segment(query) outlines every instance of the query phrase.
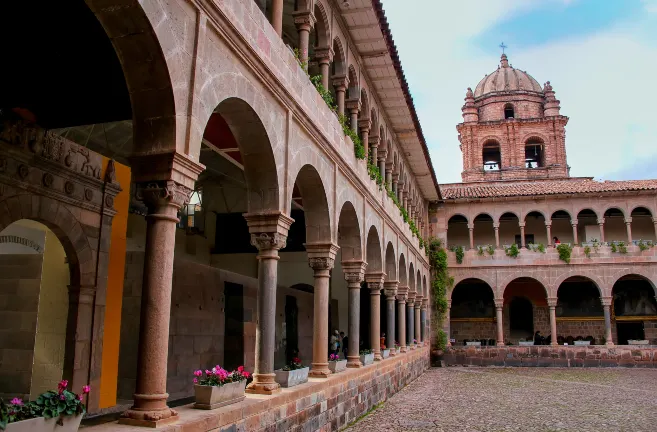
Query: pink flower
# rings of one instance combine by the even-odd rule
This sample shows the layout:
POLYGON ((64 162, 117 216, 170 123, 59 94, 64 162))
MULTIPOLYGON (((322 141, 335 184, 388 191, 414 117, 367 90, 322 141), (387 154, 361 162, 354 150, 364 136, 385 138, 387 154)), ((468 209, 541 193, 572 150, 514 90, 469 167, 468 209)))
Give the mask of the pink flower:
POLYGON ((68 380, 63 380, 58 383, 58 392, 61 394, 67 388, 68 384, 68 380))
POLYGON ((78 396, 78 400, 81 401, 83 400, 83 395, 81 394, 79 395, 78 396))
POLYGON ((198 370, 194 372, 194 374, 197 378, 198 377, 202 376, 203 372, 200 370, 198 370))
POLYGON ((250 373, 246 371, 242 372, 242 374, 245 378, 249 378, 250 377, 250 373))
POLYGON ((84 394, 88 394, 90 391, 90 386, 88 385, 84 385, 86 386, 83 386, 82 390, 84 394))
POLYGON ((21 406, 23 405, 23 403, 22 399, 18 398, 13 398, 10 402, 12 405, 21 406))
POLYGON ((60 400, 64 401, 66 398, 67 397, 63 394, 60 394, 60 400))
POLYGON ((206 375, 210 376, 212 375, 212 371, 206 369, 205 372, 206 375))
POLYGON ((197 384, 198 383, 198 379, 196 378, 194 378, 193 381, 194 384, 197 384))
POLYGON ((240 372, 243 372, 244 371, 244 367, 242 366, 240 366, 236 369, 240 372))

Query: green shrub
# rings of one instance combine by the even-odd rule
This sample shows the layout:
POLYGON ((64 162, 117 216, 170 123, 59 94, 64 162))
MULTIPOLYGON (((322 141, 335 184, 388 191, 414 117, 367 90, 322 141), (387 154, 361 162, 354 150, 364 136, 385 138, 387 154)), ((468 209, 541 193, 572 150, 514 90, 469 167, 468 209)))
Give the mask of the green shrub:
POLYGON ((518 245, 514 243, 509 247, 505 248, 505 252, 508 257, 517 258, 520 252, 519 251, 518 245))
POLYGON ((584 248, 584 252, 588 259, 589 257, 590 259, 591 248, 589 246, 585 246, 584 248))
POLYGON ((571 258, 572 248, 570 245, 562 243, 562 244, 557 245, 557 250, 559 255, 559 259, 569 264, 571 258))
POLYGON ((493 254, 494 256, 495 250, 495 249, 493 245, 488 245, 487 250, 488 254, 492 256, 493 254))

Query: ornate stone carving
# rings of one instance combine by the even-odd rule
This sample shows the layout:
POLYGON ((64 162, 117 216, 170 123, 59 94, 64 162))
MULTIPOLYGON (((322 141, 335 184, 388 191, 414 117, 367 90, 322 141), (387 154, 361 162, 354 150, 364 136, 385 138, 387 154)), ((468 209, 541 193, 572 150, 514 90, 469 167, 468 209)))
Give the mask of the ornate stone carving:
POLYGON ((114 197, 110 195, 106 195, 105 198, 104 203, 106 208, 113 208, 114 202, 114 197))
POLYGON ((44 173, 43 175, 42 182, 45 187, 51 187, 54 181, 54 178, 52 174, 48 173, 44 173))
POLYGON ((259 250, 279 249, 284 248, 286 244, 287 236, 283 235, 279 233, 259 233, 257 234, 251 234, 251 245, 255 246, 259 250))
POLYGON ((135 195, 136 199, 142 201, 148 207, 150 211, 154 211, 159 206, 167 204, 180 208, 189 202, 192 190, 182 185, 170 180, 166 181, 158 181, 138 184, 135 195))
POLYGON ((18 166, 17 172, 20 178, 24 180, 29 174, 29 167, 26 165, 22 164, 18 166))
POLYGON ((310 257, 309 260, 309 266, 314 270, 331 270, 334 266, 334 259, 326 257, 310 257))
POLYGON ((116 181, 116 173, 115 164, 113 159, 110 159, 108 163, 105 175, 105 182, 110 183, 115 183, 116 181))
POLYGON ((94 194, 93 190, 89 189, 85 189, 84 192, 84 197, 87 201, 91 201, 93 198, 94 194))
POLYGON ((360 261, 343 261, 342 266, 345 279, 348 284, 353 282, 353 284, 362 282, 364 279, 367 263, 360 261))
POLYGON ((66 194, 71 195, 75 192, 75 183, 74 183, 70 181, 66 181, 64 185, 64 190, 66 194))
POLYGON ((383 282, 375 281, 368 281, 367 284, 368 288, 372 291, 378 291, 380 292, 383 288, 383 282))

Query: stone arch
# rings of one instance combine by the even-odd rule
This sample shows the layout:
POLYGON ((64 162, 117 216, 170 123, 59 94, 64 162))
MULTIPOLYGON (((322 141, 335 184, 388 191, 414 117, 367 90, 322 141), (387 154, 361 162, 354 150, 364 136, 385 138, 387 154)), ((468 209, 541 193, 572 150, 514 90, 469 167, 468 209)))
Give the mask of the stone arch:
POLYGON ((646 203, 638 202, 634 202, 632 206, 628 208, 628 212, 630 215, 636 210, 640 208, 644 208, 645 209, 650 213, 652 217, 656 217, 656 213, 652 205, 646 203))
POLYGON ((408 280, 409 292, 416 292, 415 279, 415 269, 412 261, 409 263, 408 280))
POLYGON ((346 201, 341 208, 338 224, 338 229, 337 242, 340 247, 343 261, 359 261, 363 259, 362 248, 362 242, 360 230, 360 224, 358 219, 358 215, 353 205, 350 201, 346 201))
POLYGON ((383 272, 382 252, 381 241, 376 226, 372 225, 368 231, 366 247, 367 261, 367 269, 368 273, 383 272))
POLYGON ((562 212, 568 214, 568 215, 572 221, 573 217, 572 211, 562 207, 559 207, 559 208, 552 210, 550 210, 550 219, 552 219, 552 217, 555 213, 562 212))
POLYGON ((349 84, 348 95, 348 99, 353 100, 358 100, 361 96, 358 73, 356 69, 353 65, 349 65, 348 70, 348 78, 349 84))
POLYGON ((451 286, 448 291, 449 297, 450 299, 452 292, 457 285, 465 280, 470 279, 477 279, 482 281, 490 287, 495 297, 497 291, 497 287, 495 283, 494 283, 492 279, 485 275, 468 273, 467 274, 463 273, 464 274, 459 274, 454 276, 454 280, 451 286))
POLYGON ((550 297, 556 297, 559 286, 567 279, 575 276, 585 278, 589 280, 595 284, 603 297, 607 292, 611 293, 611 288, 605 282, 602 277, 596 274, 594 270, 580 269, 571 270, 559 275, 552 283, 550 289, 550 297))
POLYGON ((613 206, 604 207, 603 215, 607 213, 610 210, 617 210, 622 214, 624 218, 627 218, 627 210, 620 206, 612 205, 613 206))
MULTIPOLYGON (((331 222, 329 208, 326 191, 320 175, 316 169, 310 164, 305 164, 299 171, 295 182, 297 185, 301 194, 305 216, 306 230, 306 243, 326 243, 332 240, 331 222)), ((288 214, 290 214, 291 208, 287 207, 288 214)), ((292 200, 290 196, 290 205, 292 200)))
POLYGON ((577 206, 573 208, 573 214, 577 216, 583 211, 587 210, 593 212, 598 220, 602 217, 600 213, 592 206, 586 204, 582 204, 577 206))
POLYGON ((532 139, 540 141, 545 144, 549 142, 549 139, 543 135, 539 133, 533 132, 531 132, 524 135, 520 142, 524 145, 528 143, 528 141, 532 140, 532 139))
POLYGON ((386 266, 385 270, 387 275, 386 278, 387 281, 393 281, 397 280, 397 265, 395 257, 395 251, 392 242, 388 242, 387 245, 385 258, 386 262, 386 266))
POLYGON ((346 57, 342 42, 339 37, 336 36, 333 40, 333 49, 334 55, 332 69, 332 75, 338 77, 347 75, 346 62, 346 57))
POLYGON ((543 217, 546 221, 547 219, 545 211, 537 209, 538 208, 532 208, 530 209, 525 211, 521 213, 522 217, 521 221, 525 221, 528 215, 532 213, 538 213, 543 216, 543 217))
POLYGON ((560 279, 560 282, 556 283, 552 286, 551 293, 551 297, 558 297, 558 292, 561 285, 569 279, 574 278, 581 278, 585 279, 593 284, 597 289, 600 297, 603 297, 605 292, 605 286, 600 284, 599 282, 587 276, 583 276, 578 274, 572 274, 567 277, 560 279))
POLYGON ((427 283, 427 278, 425 274, 423 277, 423 291, 425 298, 427 298, 429 297, 429 293, 427 283))
POLYGON ((423 291, 421 274, 419 268, 416 271, 416 291, 418 294, 423 296, 424 295, 424 291, 423 291))
POLYGON ((366 89, 364 87, 360 89, 360 91, 361 111, 361 118, 366 118, 370 113, 370 107, 368 94, 366 89))
POLYGON ((624 268, 619 270, 612 274, 608 278, 608 282, 606 295, 611 296, 614 285, 622 278, 626 276, 633 275, 639 276, 643 278, 651 285, 657 297, 657 285, 656 281, 657 279, 655 275, 651 275, 640 267, 635 266, 631 268, 624 268))
POLYGON ((482 215, 487 216, 494 220, 493 216, 490 212, 484 211, 480 211, 482 212, 477 213, 475 217, 472 220, 474 221, 477 217, 482 216, 482 215))
POLYGON ((465 213, 458 211, 453 211, 453 212, 448 214, 446 218, 447 221, 449 221, 452 217, 457 216, 463 217, 468 223, 470 223, 470 219, 465 213))
MULTIPOLYGON (((279 202, 281 193, 279 175, 275 149, 270 138, 271 135, 262 121, 263 115, 255 110, 253 105, 240 98, 230 97, 217 104, 214 112, 220 115, 226 122, 238 145, 243 162, 247 189, 247 207, 249 213, 271 211, 277 211, 282 207, 279 202)), ((285 207, 289 206, 289 201, 285 207)))
POLYGON ((508 286, 513 282, 519 279, 531 279, 541 285, 544 291, 546 298, 551 297, 550 286, 547 282, 542 276, 537 275, 533 273, 527 274, 519 273, 512 273, 504 278, 499 284, 498 288, 498 292, 496 298, 502 299, 504 298, 504 294, 508 286))
POLYGON ((406 263, 405 257, 403 253, 400 254, 399 263, 399 282, 400 286, 408 286, 407 274, 406 263))
POLYGON ((314 30, 316 35, 316 47, 321 48, 328 47, 330 39, 329 29, 330 27, 327 9, 324 5, 320 0, 315 0, 314 9, 314 14, 316 21, 314 26, 314 30))
POLYGON ((499 223, 502 216, 506 215, 504 214, 509 214, 515 216, 518 220, 520 223, 520 218, 518 212, 514 210, 503 210, 505 211, 500 211, 496 212, 493 218, 493 220, 499 223))

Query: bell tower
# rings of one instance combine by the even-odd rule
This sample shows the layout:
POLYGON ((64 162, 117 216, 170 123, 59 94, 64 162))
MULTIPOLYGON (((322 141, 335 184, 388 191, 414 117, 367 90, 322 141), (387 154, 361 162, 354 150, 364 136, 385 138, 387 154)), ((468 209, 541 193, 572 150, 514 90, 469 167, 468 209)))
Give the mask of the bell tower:
POLYGON ((462 111, 463 122, 457 125, 463 161, 462 181, 467 182, 569 177, 565 145, 565 127, 569 118, 560 114, 560 104, 549 81, 543 87, 529 74, 510 65, 506 54, 502 54, 499 67, 479 82, 474 92, 468 87, 462 111))

